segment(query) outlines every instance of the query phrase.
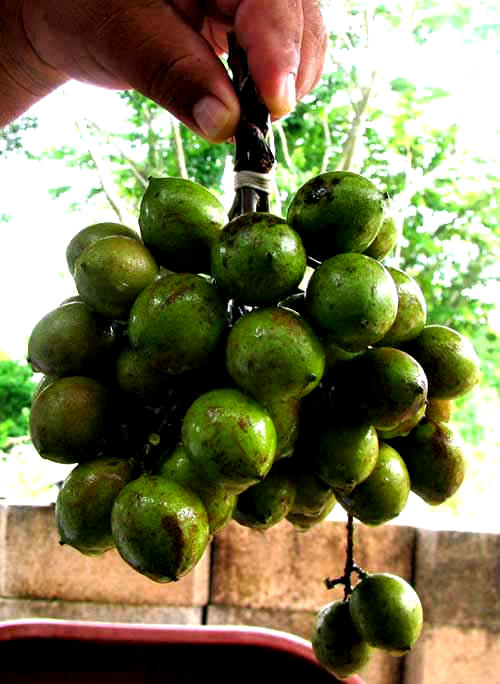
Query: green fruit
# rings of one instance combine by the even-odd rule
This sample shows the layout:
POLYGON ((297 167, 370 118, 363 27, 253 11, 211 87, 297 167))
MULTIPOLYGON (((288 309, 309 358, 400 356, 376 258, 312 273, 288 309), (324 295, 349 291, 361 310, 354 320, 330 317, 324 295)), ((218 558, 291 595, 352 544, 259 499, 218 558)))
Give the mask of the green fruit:
POLYGON ((290 511, 296 492, 296 486, 289 469, 281 463, 274 465, 263 481, 251 486, 238 496, 233 518, 240 524, 255 529, 266 530, 283 520, 290 511))
POLYGON ((388 440, 408 435, 419 423, 423 419, 426 414, 427 406, 424 404, 414 415, 409 417, 401 422, 393 428, 389 429, 376 428, 380 440, 388 440))
POLYGON ((386 203, 386 196, 368 179, 349 171, 335 171, 321 174, 305 183, 296 193, 288 210, 287 221, 299 234, 302 238, 308 254, 321 260, 343 252, 363 252, 374 240, 382 224, 386 203))
POLYGON ((125 486, 117 496, 112 509, 111 522, 113 538, 121 557, 132 567, 140 573, 155 581, 164 583, 177 580, 192 570, 202 557, 210 538, 207 514, 203 504, 198 495, 173 481, 150 475, 143 475, 125 486))
POLYGON ((427 325, 417 337, 405 345, 404 349, 414 357, 422 365, 429 381, 429 398, 442 399, 454 399, 467 393, 480 381, 480 362, 472 344, 467 338, 449 327, 438 325, 427 325))
POLYGON ((331 498, 333 491, 331 487, 318 477, 305 465, 294 464, 293 478, 296 486, 296 494, 290 513, 312 516, 320 515, 325 505, 331 498))
POLYGON ((145 244, 151 251, 160 264, 171 271, 185 271, 193 273, 210 273, 210 251, 213 243, 218 237, 223 227, 227 222, 227 216, 221 203, 204 187, 187 179, 168 177, 166 178, 150 178, 148 186, 143 196, 140 208, 139 223, 142 237, 145 244))
POLYGON ((42 457, 56 462, 69 464, 94 459, 102 447, 108 430, 111 407, 111 401, 107 389, 93 379, 79 376, 72 376, 55 380, 40 393, 33 402, 30 415, 30 434, 35 448, 42 457))
POLYGON ((291 523, 296 530, 300 532, 306 532, 319 524, 326 519, 333 509, 337 501, 333 491, 332 491, 328 499, 322 507, 319 513, 313 515, 297 513, 290 511, 286 517, 286 520, 291 523))
POLYGON ((373 242, 364 250, 364 254, 380 261, 387 257, 392 251, 396 245, 400 236, 400 232, 392 216, 385 217, 379 230, 373 242))
POLYGON ((80 295, 90 308, 101 314, 110 318, 122 320, 126 319, 132 305, 137 297, 158 275, 158 267, 149 250, 138 241, 124 236, 110 236, 96 241, 85 248, 76 262, 74 272, 75 282, 80 295))
POLYGON ((319 339, 308 323, 292 310, 275 307, 253 310, 238 320, 229 333, 226 350, 227 368, 232 379, 241 388, 257 398, 266 399, 273 397, 290 398, 301 398, 313 390, 319 383, 323 375, 325 362, 324 350, 319 339))
POLYGON ((346 494, 338 493, 338 500, 345 510, 366 525, 379 525, 393 519, 399 515, 406 505, 410 489, 410 480, 407 468, 403 460, 395 449, 386 444, 381 444, 377 463, 367 479, 346 494))
POLYGON ((116 377, 120 391, 148 406, 164 406, 171 400, 173 392, 171 377, 161 374, 153 367, 143 351, 135 350, 127 346, 121 350, 116 362, 116 377))
POLYGON ((397 290, 393 279, 388 271, 381 263, 362 254, 346 253, 332 257, 321 264, 314 272, 307 287, 306 300, 307 309, 314 322, 328 331, 333 342, 347 351, 361 351, 380 340, 390 329, 396 317, 398 302, 397 290))
POLYGON ((217 285, 230 297, 243 304, 259 306, 263 306, 275 304, 295 290, 303 278, 306 266, 306 254, 299 236, 282 218, 266 213, 248 212, 229 222, 213 245, 211 253, 211 271, 217 285))
POLYGON ((100 363, 107 360, 107 351, 113 343, 106 331, 105 324, 82 302, 72 302, 59 307, 46 314, 35 326, 31 334, 28 345, 28 361, 34 370, 56 377, 72 375, 92 375, 99 370, 100 363))
POLYGON ((197 398, 188 409, 182 422, 182 442, 190 459, 198 470, 209 480, 219 483, 232 493, 238 493, 264 479, 270 469, 274 459, 276 448, 276 431, 267 411, 257 402, 235 389, 220 389, 208 392, 197 398))
POLYGON ((111 531, 111 511, 114 501, 121 490, 132 478, 133 466, 131 461, 109 457, 102 458, 78 465, 66 478, 58 494, 55 510, 56 522, 62 544, 67 544, 88 555, 100 554, 115 546, 111 531))
POLYGON ((425 408, 427 397, 427 378, 420 364, 410 355, 400 350, 387 347, 377 347, 369 350, 342 366, 342 376, 338 382, 338 392, 339 410, 343 410, 349 415, 361 415, 377 429, 390 430, 400 426, 404 421, 410 420, 425 408))
POLYGON ((119 235, 131 238, 140 241, 140 237, 137 232, 130 228, 121 224, 109 222, 104 222, 91 225, 86 227, 78 232, 72 239, 67 247, 66 256, 69 272, 73 275, 76 262, 79 257, 86 247, 100 239, 106 237, 119 235))
POLYGON ((189 273, 168 274, 153 283, 140 294, 131 310, 128 326, 129 339, 133 348, 143 351, 153 367, 165 373, 177 375, 184 372, 197 369, 207 362, 216 349, 226 328, 227 320, 225 305, 216 288, 203 277, 189 273))
POLYGON ((438 505, 444 502, 456 492, 462 483, 465 475, 465 459, 462 441, 458 433, 443 423, 437 423, 425 418, 408 436, 396 439, 392 443, 401 455, 405 462, 409 473, 412 491, 431 505, 438 505))
POLYGON ((260 404, 268 411, 276 430, 277 438, 277 443, 275 457, 275 461, 292 455, 298 438, 299 428, 300 400, 292 398, 290 399, 282 399, 278 396, 260 400, 260 404))
POLYGON ((373 470, 377 462, 379 451, 379 445, 376 431, 374 427, 366 424, 360 425, 352 425, 342 422, 331 424, 320 433, 318 450, 314 457, 314 471, 317 476, 337 491, 349 491, 368 477, 373 470))
POLYGON ((383 346, 399 346, 417 337, 422 331, 425 325, 427 316, 427 308, 425 299, 421 289, 413 278, 399 269, 387 267, 396 284, 398 295, 398 308, 395 320, 390 329, 377 344, 383 346))
POLYGON ((316 658, 328 671, 337 676, 343 678, 358 672, 366 666, 373 652, 372 648, 361 637, 354 626, 350 615, 349 604, 343 601, 335 601, 324 606, 317 615, 314 624, 312 638, 312 645, 316 658))
POLYGON ((420 635, 423 623, 423 612, 419 597, 411 585, 401 578, 388 573, 370 574, 357 584, 350 597, 349 606, 350 613, 354 626, 364 640, 372 646, 388 651, 394 655, 403 655, 411 650, 420 635))
POLYGON ((237 499, 236 495, 228 493, 222 485, 206 480, 198 471, 188 456, 184 447, 179 445, 160 463, 156 475, 172 480, 185 487, 194 491, 201 499, 207 512, 210 534, 215 535, 225 527, 232 519, 237 499))

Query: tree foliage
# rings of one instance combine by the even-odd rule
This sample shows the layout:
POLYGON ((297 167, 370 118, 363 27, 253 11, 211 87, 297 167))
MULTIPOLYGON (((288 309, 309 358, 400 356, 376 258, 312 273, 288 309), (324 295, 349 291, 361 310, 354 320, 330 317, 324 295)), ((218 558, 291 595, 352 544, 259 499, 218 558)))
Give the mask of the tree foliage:
POLYGON ((36 384, 33 380, 33 373, 30 367, 11 360, 0 360, 0 448, 4 447, 10 437, 22 436, 28 434, 29 420, 29 409, 33 392, 36 384))

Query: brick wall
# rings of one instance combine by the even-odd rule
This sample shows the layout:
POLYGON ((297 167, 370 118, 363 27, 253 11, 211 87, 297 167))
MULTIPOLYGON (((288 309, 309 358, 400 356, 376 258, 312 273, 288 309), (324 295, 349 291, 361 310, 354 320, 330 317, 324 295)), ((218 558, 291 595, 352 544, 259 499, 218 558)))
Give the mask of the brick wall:
MULTIPOLYGON (((177 583, 155 584, 129 568, 114 551, 89 559, 69 547, 58 544, 53 507, 0 507, 0 620, 31 617, 128 622, 190 624, 241 624, 271 627, 309 638, 315 613, 325 603, 341 596, 341 589, 327 591, 322 580, 342 574, 345 557, 345 531, 343 523, 326 522, 304 534, 285 522, 261 534, 233 523, 217 536, 197 568, 177 583)), ((368 684, 458 684, 500 681, 500 535, 430 531, 392 525, 375 528, 356 526, 356 561, 367 570, 395 572, 413 583, 423 601, 425 617, 424 631, 414 651, 403 659, 379 653, 363 674, 368 684)))

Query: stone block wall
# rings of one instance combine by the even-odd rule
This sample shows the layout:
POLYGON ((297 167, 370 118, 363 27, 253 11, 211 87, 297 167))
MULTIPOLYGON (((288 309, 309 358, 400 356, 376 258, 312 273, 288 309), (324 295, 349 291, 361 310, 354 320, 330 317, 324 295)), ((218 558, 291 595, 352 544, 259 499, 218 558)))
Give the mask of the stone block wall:
MULTIPOLYGON (((192 624, 242 624, 274 628, 309 638, 317 609, 342 595, 340 587, 327 592, 323 579, 342 575, 345 558, 345 524, 328 521, 304 534, 285 522, 263 533, 232 523, 217 536, 197 568, 178 582, 164 585, 150 581, 129 568, 114 551, 92 559, 58 543, 53 508, 0 507, 0 620, 31 617, 149 623, 192 624)), ((425 620, 423 633, 412 654, 400 659, 379 652, 362 675, 369 684, 466 684, 499 681, 500 658, 500 535, 431 531, 393 525, 371 528, 356 524, 356 561, 367 570, 394 572, 412 582, 423 601, 425 620)))

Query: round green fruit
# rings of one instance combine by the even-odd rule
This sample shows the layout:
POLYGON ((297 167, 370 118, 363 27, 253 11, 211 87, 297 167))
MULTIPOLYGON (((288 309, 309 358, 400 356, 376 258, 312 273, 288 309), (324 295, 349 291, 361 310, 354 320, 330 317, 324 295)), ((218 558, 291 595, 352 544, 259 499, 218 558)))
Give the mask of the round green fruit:
POLYGON ((143 475, 129 483, 121 490, 114 502, 111 517, 112 535, 121 557, 135 570, 155 581, 164 583, 177 580, 192 570, 201 558, 208 544, 210 538, 207 514, 199 495, 175 482, 158 476, 143 475))
POLYGON ((319 442, 318 449, 314 456, 314 462, 313 466, 315 474, 335 490, 348 492, 368 477, 373 470, 377 462, 379 451, 378 437, 375 428, 369 424, 353 425, 342 422, 338 422, 328 425, 319 435, 319 442))
POLYGON ((238 496, 233 518, 241 525, 255 529, 266 530, 283 520, 290 511, 296 494, 296 485, 291 475, 289 468, 282 462, 274 465, 263 481, 251 486, 238 496))
POLYGON ((381 226, 373 242, 364 250, 364 254, 380 261, 386 258, 392 252, 398 241, 400 236, 400 232, 393 217, 391 216, 386 216, 383 221, 381 226))
POLYGON ((439 505, 456 493, 463 481, 465 473, 465 458, 462 440, 457 432, 443 423, 438 423, 428 419, 423 419, 420 424, 405 437, 395 439, 392 443, 401 455, 405 462, 409 473, 412 491, 431 505, 439 505))
POLYGON ((79 257, 85 248, 102 238, 112 236, 125 236, 140 241, 140 235, 132 229, 124 225, 111 222, 104 222, 93 224, 86 227, 79 231, 71 240, 67 247, 66 256, 69 271, 73 276, 76 262, 79 257))
POLYGON ((46 314, 35 326, 30 336, 28 347, 28 361, 34 370, 50 376, 59 377, 71 375, 92 375, 99 370, 100 363, 107 361, 107 352, 112 344, 109 339, 102 321, 82 302, 72 302, 61 306, 46 314))
POLYGON ((203 394, 194 401, 186 412, 182 425, 182 441, 189 458, 195 466, 208 480, 216 482, 225 487, 230 493, 240 493, 250 486, 264 479, 269 471, 274 460, 277 440, 275 428, 267 411, 253 399, 234 389, 218 389, 203 394))
POLYGON ((406 273, 393 267, 387 267, 396 284, 398 296, 398 305, 397 314, 393 324, 389 330, 377 344, 379 345, 397 347, 417 337, 422 331, 425 325, 427 316, 427 305, 422 290, 414 279, 406 273))
POLYGON ((212 246, 211 259, 211 271, 217 285, 230 297, 243 304, 261 306, 276 304, 295 290, 303 278, 306 266, 306 254, 299 235, 281 218, 267 213, 247 212, 228 223, 212 246))
POLYGON ((353 625, 364 640, 373 647, 389 651, 392 655, 403 655, 411 650, 421 633, 423 622, 423 612, 421 602, 413 587, 400 577, 387 573, 369 574, 355 586, 348 603, 353 625))
POLYGON ((439 325, 429 325, 424 327, 419 335, 404 346, 405 350, 415 358, 422 365, 429 381, 429 398, 436 399, 452 399, 462 396, 470 391, 480 381, 480 362, 472 343, 464 336, 458 332, 448 327, 439 325))
POLYGON ((109 457, 103 457, 92 461, 78 465, 66 478, 58 494, 55 510, 56 523, 61 543, 69 545, 87 555, 97 555, 115 547, 111 529, 111 512, 113 504, 119 492, 131 480, 133 473, 132 461, 109 457))
POLYGON ((282 399, 278 396, 267 398, 259 401, 268 412, 276 429, 277 439, 277 444, 275 456, 275 461, 289 457, 293 454, 299 433, 300 400, 292 398, 290 399, 282 399))
POLYGON ((402 458, 393 448, 386 444, 381 444, 377 463, 367 479, 358 485, 349 494, 338 493, 338 501, 348 513, 367 525, 380 525, 393 519, 399 515, 406 505, 410 490, 410 480, 407 468, 402 458))
POLYGON ((319 662, 331 673, 342 678, 358 672, 364 668, 370 660, 373 650, 361 637, 354 626, 350 615, 349 604, 343 601, 335 601, 324 606, 316 616, 311 640, 314 653, 319 662))
POLYGON ((207 512, 210 534, 215 535, 225 527, 231 520, 235 509, 237 497, 233 494, 228 493, 222 485, 206 480, 200 473, 189 458, 185 449, 182 445, 178 445, 160 464, 156 474, 160 477, 172 480, 185 487, 194 491, 201 499, 207 512))
POLYGON ((296 193, 288 210, 287 221, 299 234, 302 238, 308 254, 320 260, 345 252, 363 252, 374 240, 382 224, 386 205, 386 196, 368 179, 358 174, 346 171, 334 171, 321 174, 305 183, 296 193))
POLYGON ((85 248, 76 262, 74 272, 75 281, 79 294, 88 306, 96 312, 113 319, 123 320, 127 318, 131 307, 137 297, 158 275, 158 267, 149 250, 139 241, 123 236, 110 236, 96 241, 85 248))
POLYGON ((371 348, 342 367, 342 376, 338 382, 338 399, 341 405, 338 409, 362 416, 377 429, 390 430, 400 426, 404 421, 410 420, 424 409, 426 404, 428 388, 427 378, 422 367, 412 356, 398 349, 387 347, 371 348))
POLYGON ((320 340, 309 324, 292 310, 276 307, 253 310, 238 320, 229 333, 226 350, 227 369, 232 379, 238 386, 253 396, 260 399, 268 399, 272 397, 291 398, 301 398, 313 390, 319 383, 323 375, 325 364, 325 354, 320 340))
POLYGON ((56 462, 69 464, 94 459, 102 447, 109 428, 111 409, 111 400, 107 389, 95 380, 81 376, 71 376, 58 379, 48 385, 43 391, 38 394, 32 404, 30 416, 30 434, 35 448, 42 457, 56 462))
POLYGON ((324 261, 314 272, 307 287, 306 300, 307 309, 314 322, 330 333, 330 339, 343 349, 354 352, 361 351, 380 340, 389 330, 393 324, 397 314, 398 298, 396 286, 389 272, 381 263, 363 254, 343 253, 324 261))
POLYGON ((153 367, 165 373, 177 375, 181 373, 199 368, 210 358, 215 351, 227 326, 226 307, 217 289, 203 277, 188 273, 172 273, 164 276, 153 283, 138 296, 131 310, 128 325, 129 340, 133 348, 142 351, 153 367))
POLYGON ((326 502, 323 505, 318 513, 314 514, 306 514, 290 511, 286 517, 286 520, 291 523, 296 530, 300 532, 306 532, 315 527, 325 520, 331 512, 335 506, 337 501, 333 491, 332 491, 326 502))
POLYGON ((151 251, 160 264, 171 271, 197 273, 210 273, 210 253, 212 245, 227 222, 227 216, 221 203, 204 187, 187 179, 169 177, 165 178, 151 178, 141 201, 139 220, 141 233, 144 243, 151 251))

